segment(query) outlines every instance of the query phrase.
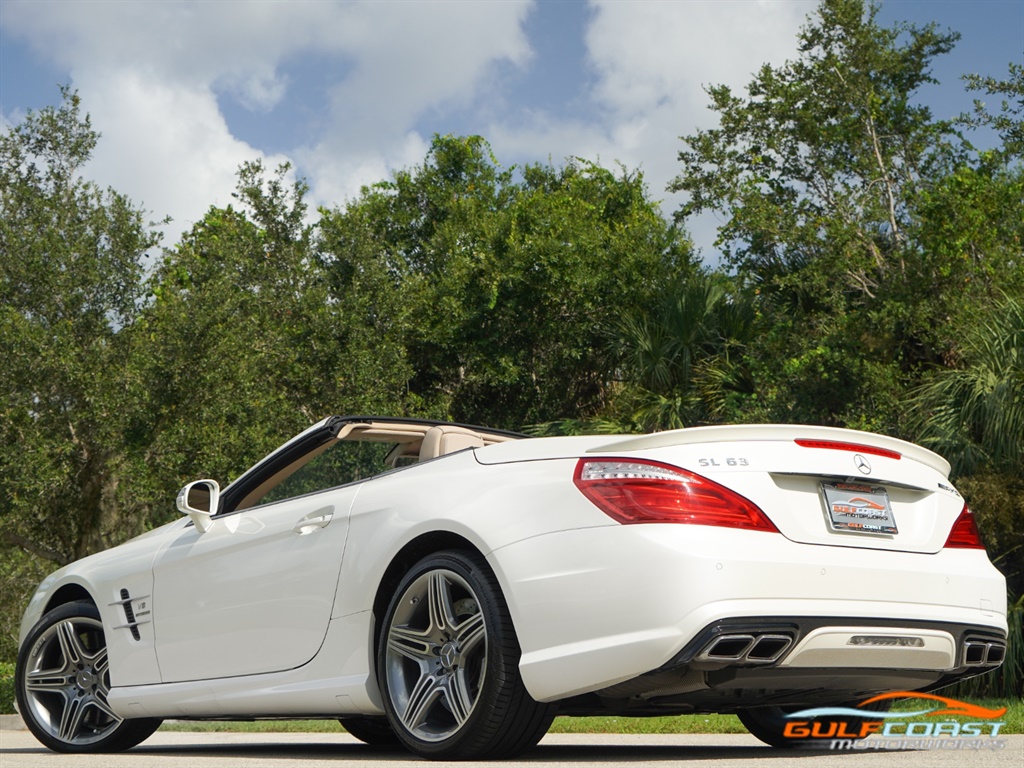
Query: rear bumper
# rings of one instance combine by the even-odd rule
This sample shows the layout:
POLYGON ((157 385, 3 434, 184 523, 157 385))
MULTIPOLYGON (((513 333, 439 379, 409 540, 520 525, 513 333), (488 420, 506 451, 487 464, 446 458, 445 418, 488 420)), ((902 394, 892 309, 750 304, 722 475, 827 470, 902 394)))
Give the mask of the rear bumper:
MULTIPOLYGON (((1006 638, 1005 581, 980 550, 946 550, 932 555, 793 543, 779 534, 685 525, 613 525, 540 536, 495 550, 489 558, 508 600, 523 652, 520 667, 528 690, 537 700, 552 701, 604 689, 648 673, 694 663, 714 627, 795 625, 783 652, 745 672, 745 665, 705 665, 704 672, 754 678, 763 685, 765 676, 804 678, 810 669, 832 669, 845 678, 849 670, 887 670, 895 685, 919 680, 918 689, 957 671, 966 652, 967 632, 986 638, 1006 638), (887 626, 895 636, 917 636, 924 646, 849 645, 853 635, 881 635, 887 626), (901 678, 897 671, 914 672, 901 678)), ((764 655, 782 643, 774 640, 764 655)))

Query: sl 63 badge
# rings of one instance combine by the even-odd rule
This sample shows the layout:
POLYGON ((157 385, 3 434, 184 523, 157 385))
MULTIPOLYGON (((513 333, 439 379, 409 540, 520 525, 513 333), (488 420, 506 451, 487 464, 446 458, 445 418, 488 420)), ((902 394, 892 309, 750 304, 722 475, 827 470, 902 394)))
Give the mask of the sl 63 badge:
POLYGON ((743 467, 749 466, 749 461, 745 458, 726 458, 722 459, 710 458, 700 458, 698 464, 702 467, 716 467, 727 466, 734 467, 738 466, 743 467))

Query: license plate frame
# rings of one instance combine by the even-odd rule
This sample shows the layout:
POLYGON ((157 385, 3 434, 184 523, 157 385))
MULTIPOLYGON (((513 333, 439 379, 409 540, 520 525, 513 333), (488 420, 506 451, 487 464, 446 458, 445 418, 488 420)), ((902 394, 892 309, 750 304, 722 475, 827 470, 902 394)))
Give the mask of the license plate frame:
POLYGON ((855 482, 823 481, 820 484, 822 498, 825 505, 827 522, 832 530, 837 532, 880 536, 894 536, 899 534, 888 493, 884 487, 855 482))

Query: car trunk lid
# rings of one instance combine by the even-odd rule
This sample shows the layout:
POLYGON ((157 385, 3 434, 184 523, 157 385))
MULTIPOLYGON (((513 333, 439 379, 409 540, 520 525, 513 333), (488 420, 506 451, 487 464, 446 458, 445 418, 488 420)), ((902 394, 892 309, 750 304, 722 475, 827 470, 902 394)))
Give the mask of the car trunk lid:
POLYGON ((863 432, 822 427, 783 425, 743 425, 686 429, 612 441, 589 449, 588 454, 631 456, 641 455, 694 471, 736 491, 759 506, 783 535, 794 541, 809 544, 932 553, 941 550, 953 524, 962 509, 963 500, 948 481, 949 464, 939 456, 919 446, 893 438, 863 432))

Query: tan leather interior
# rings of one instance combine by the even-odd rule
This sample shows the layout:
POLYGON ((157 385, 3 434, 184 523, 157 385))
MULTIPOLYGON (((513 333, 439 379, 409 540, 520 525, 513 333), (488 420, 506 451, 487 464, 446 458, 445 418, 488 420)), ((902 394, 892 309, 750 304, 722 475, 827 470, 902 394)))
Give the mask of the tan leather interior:
POLYGON ((480 434, 467 429, 449 426, 435 426, 426 431, 422 439, 419 451, 419 461, 426 461, 437 457, 469 448, 483 448, 485 444, 480 434))

